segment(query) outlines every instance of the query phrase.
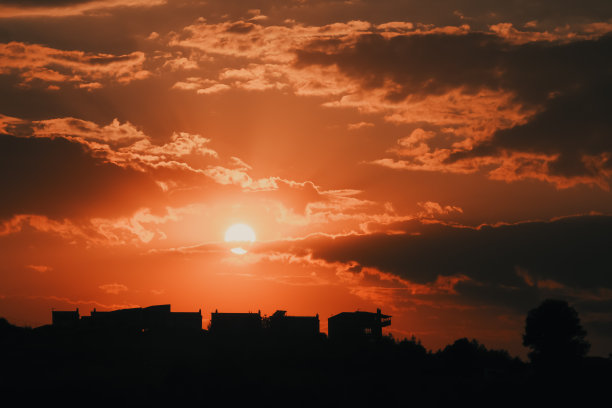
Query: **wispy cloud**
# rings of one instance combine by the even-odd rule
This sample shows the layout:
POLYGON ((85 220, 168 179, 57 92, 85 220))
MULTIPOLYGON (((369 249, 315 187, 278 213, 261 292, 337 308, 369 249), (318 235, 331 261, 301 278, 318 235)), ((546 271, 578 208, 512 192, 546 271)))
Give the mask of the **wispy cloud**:
POLYGON ((59 87, 65 84, 92 89, 101 87, 103 81, 124 84, 149 77, 151 73, 143 68, 146 56, 143 52, 137 51, 123 55, 117 55, 98 53, 88 53, 76 50, 61 50, 37 44, 29 44, 21 42, 0 43, 0 74, 16 73, 21 79, 20 85, 25 87, 47 85, 59 87))
POLYGON ((108 294, 112 294, 116 295, 122 292, 124 292, 128 291, 128 289, 125 285, 117 283, 110 283, 108 284, 104 284, 99 286, 99 289, 108 294))

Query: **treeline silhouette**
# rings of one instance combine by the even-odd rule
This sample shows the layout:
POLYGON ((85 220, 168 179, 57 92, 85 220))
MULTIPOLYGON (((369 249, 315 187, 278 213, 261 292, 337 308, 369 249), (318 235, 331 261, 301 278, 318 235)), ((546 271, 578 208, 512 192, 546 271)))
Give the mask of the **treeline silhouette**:
POLYGON ((330 406, 488 406, 514 407, 519 406, 589 406, 599 399, 609 402, 608 389, 612 379, 612 363, 611 359, 584 357, 585 347, 564 347, 577 341, 585 343, 585 334, 577 320, 577 328, 558 315, 565 311, 573 318, 572 309, 565 302, 547 301, 529 313, 523 342, 537 354, 545 353, 548 357, 526 363, 502 350, 490 350, 476 340, 463 338, 435 352, 427 349, 415 338, 399 340, 387 335, 375 341, 330 341, 324 336, 313 339, 286 338, 266 334, 252 338, 215 336, 206 331, 169 331, 123 332, 88 329, 61 330, 48 325, 34 329, 15 326, 0 318, 0 403, 17 400, 20 406, 55 403, 89 406, 330 406), (574 332, 559 330, 560 326, 576 328, 574 332), (550 339, 553 331, 558 329, 557 342, 550 339), (550 326, 551 316, 557 316, 557 323, 550 326))

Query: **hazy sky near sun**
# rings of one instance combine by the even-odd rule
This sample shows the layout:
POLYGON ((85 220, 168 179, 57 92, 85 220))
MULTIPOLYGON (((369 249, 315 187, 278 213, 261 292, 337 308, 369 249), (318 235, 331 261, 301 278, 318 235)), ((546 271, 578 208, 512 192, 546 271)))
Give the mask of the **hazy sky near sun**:
POLYGON ((441 347, 460 337, 474 337, 488 346, 523 353, 520 337, 526 312, 548 297, 567 299, 579 312, 596 355, 612 352, 612 200, 610 185, 612 170, 612 3, 606 0, 556 1, 264 0, 260 1, 116 0, 0 1, 0 314, 14 323, 36 326, 50 322, 50 308, 90 310, 168 303, 177 311, 260 311, 269 315, 279 308, 293 315, 320 315, 325 330, 327 317, 342 311, 381 309, 394 317, 389 331, 400 337, 415 335, 429 348, 441 347), (257 238, 244 255, 233 254, 223 239, 228 228, 238 222, 252 227, 257 238))

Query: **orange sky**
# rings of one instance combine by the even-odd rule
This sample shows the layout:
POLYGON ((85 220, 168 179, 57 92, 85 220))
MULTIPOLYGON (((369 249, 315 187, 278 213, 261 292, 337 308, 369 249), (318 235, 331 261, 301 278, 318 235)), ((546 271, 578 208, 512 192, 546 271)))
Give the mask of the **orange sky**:
POLYGON ((474 337, 486 345, 524 356, 521 338, 526 312, 548 297, 567 299, 578 310, 597 356, 612 352, 611 231, 612 122, 609 111, 612 82, 612 6, 607 1, 565 2, 416 1, 380 0, 201 1, 72 0, 60 1, 0 1, 0 314, 15 324, 37 326, 50 322, 50 308, 89 310, 171 303, 175 311, 202 310, 207 319, 211 311, 260 311, 269 315, 279 308, 295 315, 320 315, 324 331, 327 317, 343 311, 380 309, 394 317, 389 331, 397 337, 416 335, 427 348, 438 349, 460 337, 474 337), (246 255, 235 255, 223 240, 226 229, 237 222, 251 225, 258 239, 246 255))

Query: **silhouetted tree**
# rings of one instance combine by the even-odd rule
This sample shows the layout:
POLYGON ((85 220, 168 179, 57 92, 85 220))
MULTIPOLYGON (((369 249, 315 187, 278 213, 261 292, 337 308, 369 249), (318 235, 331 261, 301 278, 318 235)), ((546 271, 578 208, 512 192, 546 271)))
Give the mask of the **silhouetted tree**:
POLYGON ((424 364, 429 355, 427 350, 415 336, 412 336, 410 339, 405 338, 397 343, 397 349, 401 358, 409 360, 411 365, 413 366, 421 364, 424 364))
POLYGON ((586 331, 581 327, 577 311, 564 300, 547 299, 536 308, 529 311, 526 321, 525 332, 523 336, 523 345, 532 349, 529 356, 533 363, 547 365, 561 365, 573 362, 585 356, 591 346, 585 339, 586 331))
POLYGON ((446 346, 443 350, 439 350, 436 354, 446 366, 448 368, 458 369, 463 371, 484 372, 484 370, 492 369, 503 370, 510 369, 518 364, 518 360, 513 360, 507 351, 503 350, 488 350, 485 346, 474 339, 461 338, 457 340, 451 345, 446 346))

